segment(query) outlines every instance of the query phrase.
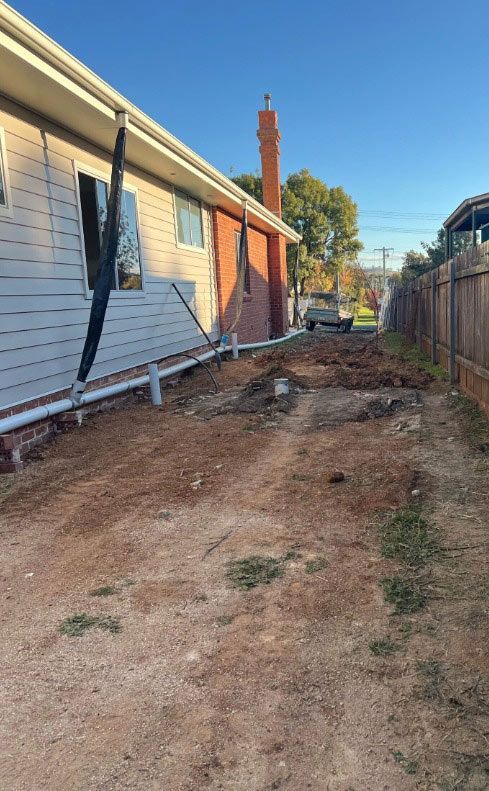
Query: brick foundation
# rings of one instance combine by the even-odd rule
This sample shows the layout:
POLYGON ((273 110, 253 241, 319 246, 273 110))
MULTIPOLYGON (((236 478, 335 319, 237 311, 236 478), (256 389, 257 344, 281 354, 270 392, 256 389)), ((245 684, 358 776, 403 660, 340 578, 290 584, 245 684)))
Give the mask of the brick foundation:
MULTIPOLYGON (((81 424, 85 415, 123 406, 135 398, 138 390, 133 390, 128 392, 113 396, 52 417, 43 419, 5 434, 0 434, 0 474, 17 472, 22 469, 25 456, 36 446, 44 443, 60 432, 69 430, 81 424)), ((133 379, 147 374, 147 363, 133 368, 94 380, 87 385, 86 392, 102 388, 112 384, 133 379)), ((8 417, 70 397, 68 388, 49 395, 18 405, 0 411, 0 418, 8 417)), ((166 368, 186 359, 175 357, 169 360, 166 368)), ((192 354, 199 355, 208 350, 207 346, 192 350, 192 354)))

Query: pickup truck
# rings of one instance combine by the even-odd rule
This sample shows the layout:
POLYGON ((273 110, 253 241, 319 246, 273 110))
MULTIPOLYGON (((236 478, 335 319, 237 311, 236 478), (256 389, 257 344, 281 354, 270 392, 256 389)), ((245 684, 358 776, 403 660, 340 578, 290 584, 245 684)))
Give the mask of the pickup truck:
POLYGON ((336 292, 310 292, 304 319, 307 330, 313 331, 316 325, 331 326, 348 333, 350 332, 353 324, 353 314, 348 310, 349 306, 349 299, 336 292))

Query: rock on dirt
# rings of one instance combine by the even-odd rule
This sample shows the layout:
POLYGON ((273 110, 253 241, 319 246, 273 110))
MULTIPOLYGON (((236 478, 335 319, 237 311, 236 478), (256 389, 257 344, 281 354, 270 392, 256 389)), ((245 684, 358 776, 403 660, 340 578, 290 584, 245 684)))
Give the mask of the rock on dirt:
POLYGON ((337 483, 341 482, 345 480, 345 475, 343 471, 335 469, 336 470, 330 471, 327 475, 327 479, 329 483, 337 483))

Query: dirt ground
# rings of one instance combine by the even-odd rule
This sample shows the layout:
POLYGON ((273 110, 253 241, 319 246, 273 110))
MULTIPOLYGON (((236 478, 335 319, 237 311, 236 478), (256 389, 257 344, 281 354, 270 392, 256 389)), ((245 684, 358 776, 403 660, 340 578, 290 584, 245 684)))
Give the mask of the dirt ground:
POLYGON ((155 409, 145 400, 92 418, 39 451, 22 473, 1 480, 2 593, 0 787, 6 791, 201 791, 393 791, 489 789, 489 605, 487 460, 465 440, 464 428, 449 405, 448 386, 433 382, 425 372, 388 356, 375 336, 314 333, 271 351, 227 362, 217 376, 222 392, 212 396, 205 372, 197 371, 166 391, 164 407, 155 409), (397 574, 399 562, 381 556, 378 526, 387 514, 411 502, 422 503, 443 549, 422 572, 425 606, 417 612, 393 614, 393 605, 385 602, 380 579, 397 574), (248 590, 233 586, 230 563, 256 556, 275 558, 275 577, 248 590), (291 394, 275 400, 271 380, 282 375, 291 379, 291 394), (87 630, 71 637, 65 620, 82 613, 87 630), (371 646, 388 638, 397 648, 380 656, 371 646))

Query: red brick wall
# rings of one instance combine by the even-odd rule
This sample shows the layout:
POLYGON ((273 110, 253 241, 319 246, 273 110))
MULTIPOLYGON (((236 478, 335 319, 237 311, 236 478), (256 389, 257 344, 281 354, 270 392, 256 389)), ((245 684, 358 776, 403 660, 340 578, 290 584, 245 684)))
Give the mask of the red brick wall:
MULTIPOLYGON (((248 231, 248 244, 250 267, 250 295, 245 294, 240 320, 236 329, 239 343, 250 343, 268 340, 271 332, 271 313, 268 276, 268 240, 266 234, 249 226, 248 231)), ((236 218, 218 208, 214 208, 212 214, 216 264, 220 326, 223 333, 234 320, 236 308, 236 290, 237 276, 235 232, 241 230, 241 219, 236 218)))

